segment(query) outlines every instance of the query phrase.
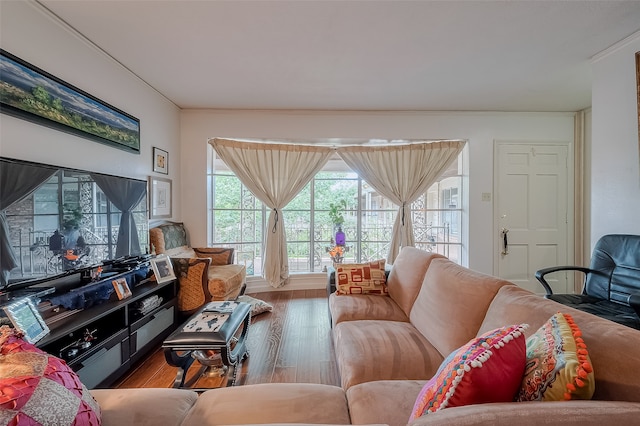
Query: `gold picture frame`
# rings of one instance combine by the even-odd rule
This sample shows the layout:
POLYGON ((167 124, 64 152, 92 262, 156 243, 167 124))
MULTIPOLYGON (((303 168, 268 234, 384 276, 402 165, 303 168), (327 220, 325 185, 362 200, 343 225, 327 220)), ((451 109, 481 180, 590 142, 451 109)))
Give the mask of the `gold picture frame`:
POLYGON ((132 293, 129 287, 125 278, 119 278, 112 281, 115 291, 119 300, 122 300, 132 296, 132 293))
POLYGON ((168 152, 162 149, 153 146, 153 171, 164 174, 168 174, 168 163, 169 159, 168 152))

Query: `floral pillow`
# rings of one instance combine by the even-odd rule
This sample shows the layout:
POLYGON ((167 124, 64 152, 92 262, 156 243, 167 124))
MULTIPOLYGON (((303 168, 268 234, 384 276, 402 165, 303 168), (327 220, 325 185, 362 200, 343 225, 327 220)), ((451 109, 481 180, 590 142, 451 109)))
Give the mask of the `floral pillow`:
POLYGON ((381 259, 367 263, 355 264, 337 264, 335 274, 336 290, 336 294, 340 295, 355 294, 369 294, 388 295, 385 270, 385 260, 381 259))
POLYGON ((552 401, 578 399, 591 399, 595 389, 595 382, 592 365, 588 353, 587 347, 582 337, 582 332, 569 314, 556 313, 532 335, 526 340, 527 354, 526 368, 520 391, 517 397, 517 401, 552 401))
POLYGON ((7 326, 1 326, 0 334, 0 424, 51 425, 61 426, 70 425, 100 425, 101 415, 99 405, 82 383, 76 373, 62 360, 44 352, 22 339, 21 335, 7 326))
POLYGON ((416 399, 409 423, 417 418, 446 408, 474 404, 496 402, 512 402, 520 387, 526 359, 524 330, 529 326, 522 324, 504 327, 488 332, 479 337, 475 338, 452 353, 444 360, 434 377, 423 388, 416 399))

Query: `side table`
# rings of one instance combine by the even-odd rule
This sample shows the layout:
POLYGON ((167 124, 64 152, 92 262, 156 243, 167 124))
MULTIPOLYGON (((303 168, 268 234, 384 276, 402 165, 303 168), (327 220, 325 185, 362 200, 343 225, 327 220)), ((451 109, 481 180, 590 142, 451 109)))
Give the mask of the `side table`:
POLYGON ((234 386, 239 363, 248 356, 246 340, 250 322, 250 305, 246 303, 231 301, 223 302, 209 302, 195 313, 163 342, 164 355, 168 364, 179 368, 172 388, 184 388, 187 371, 194 361, 193 352, 210 350, 220 352, 223 364, 233 370, 231 378, 227 380, 227 386, 234 386))

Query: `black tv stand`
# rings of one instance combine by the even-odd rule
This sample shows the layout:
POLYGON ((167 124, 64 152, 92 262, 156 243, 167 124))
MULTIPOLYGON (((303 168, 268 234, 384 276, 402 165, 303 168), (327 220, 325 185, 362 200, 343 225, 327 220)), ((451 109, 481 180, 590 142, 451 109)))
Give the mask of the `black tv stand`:
MULTIPOLYGON (((50 330, 49 334, 35 345, 47 352, 64 359, 71 368, 78 373, 83 383, 89 388, 102 388, 110 386, 128 370, 133 363, 144 356, 174 330, 177 321, 177 280, 159 284, 148 279, 144 279, 131 288, 132 296, 119 301, 115 293, 105 302, 80 310, 53 308, 61 310, 58 314, 45 319, 50 330), (149 310, 147 302, 144 310, 140 310, 141 301, 156 301, 149 310), (88 332, 90 336, 88 345, 84 340, 88 332)), ((119 274, 109 277, 114 279, 125 274, 119 274)))

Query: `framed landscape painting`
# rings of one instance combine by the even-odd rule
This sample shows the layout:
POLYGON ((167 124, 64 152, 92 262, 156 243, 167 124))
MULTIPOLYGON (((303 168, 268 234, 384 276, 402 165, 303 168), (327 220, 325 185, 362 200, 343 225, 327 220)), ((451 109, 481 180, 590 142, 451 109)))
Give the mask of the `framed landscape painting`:
POLYGON ((2 113, 11 115, 121 149, 134 153, 140 153, 140 120, 104 102, 5 51, 0 48, 0 104, 2 113))

